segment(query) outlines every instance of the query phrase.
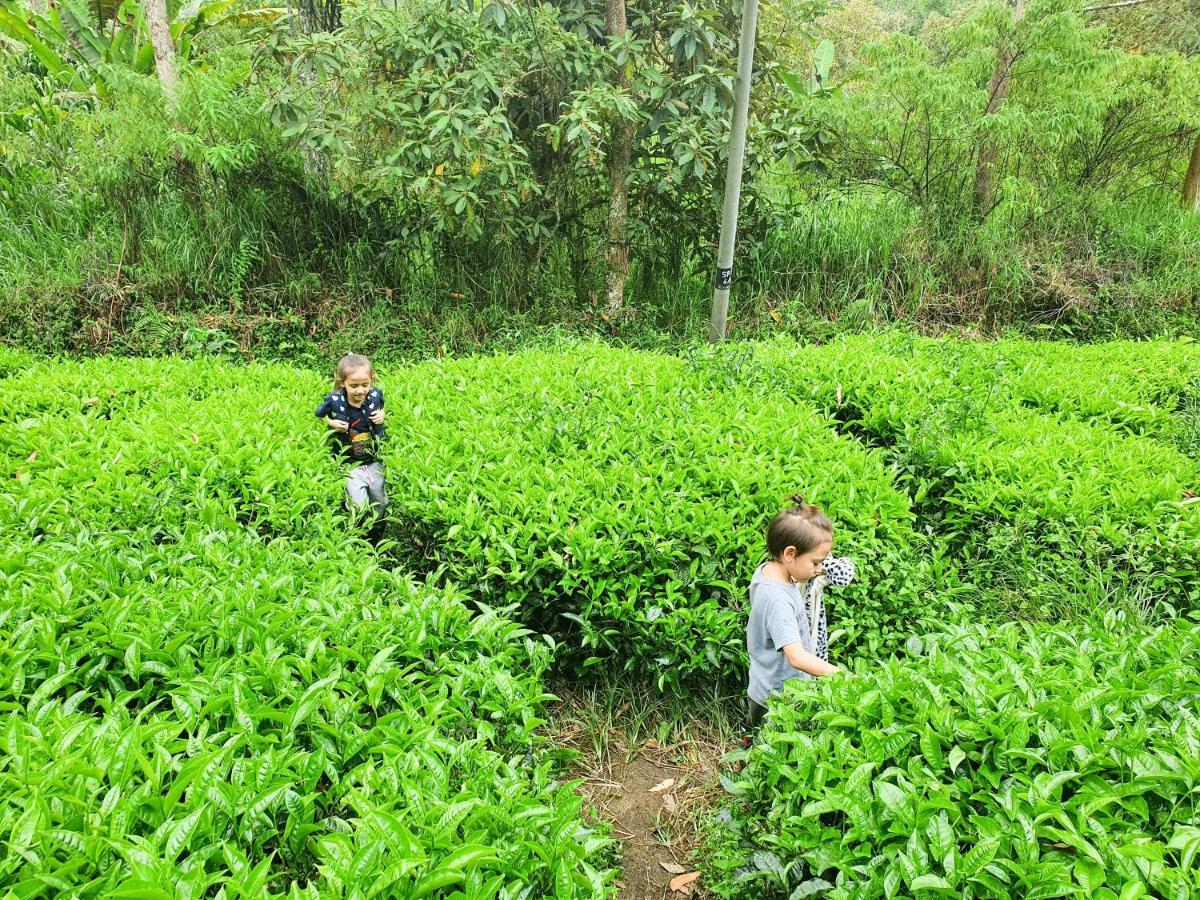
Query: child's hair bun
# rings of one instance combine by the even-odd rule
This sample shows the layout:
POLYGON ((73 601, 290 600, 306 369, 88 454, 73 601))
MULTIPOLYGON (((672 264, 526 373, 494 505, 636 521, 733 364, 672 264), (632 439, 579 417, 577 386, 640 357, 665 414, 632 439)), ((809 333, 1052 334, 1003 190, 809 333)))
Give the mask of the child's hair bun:
POLYGON ((818 546, 824 540, 831 540, 833 529, 832 523, 817 506, 806 503, 802 495, 797 493, 789 498, 790 506, 780 511, 770 522, 767 529, 766 540, 771 558, 778 560, 787 547, 794 547, 797 552, 806 552, 818 546))

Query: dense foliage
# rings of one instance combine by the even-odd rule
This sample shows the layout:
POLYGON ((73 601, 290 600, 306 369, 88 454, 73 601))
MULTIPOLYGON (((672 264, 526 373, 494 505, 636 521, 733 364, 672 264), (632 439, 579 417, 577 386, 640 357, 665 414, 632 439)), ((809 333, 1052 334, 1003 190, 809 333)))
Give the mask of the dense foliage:
POLYGON ((9 487, 0 498, 0 589, 4 595, 0 706, 6 713, 0 764, 0 831, 9 836, 0 881, 17 896, 206 896, 463 897, 606 896, 605 839, 582 822, 579 798, 559 783, 538 735, 551 645, 494 609, 473 604, 453 589, 420 585, 381 565, 338 510, 339 481, 307 407, 323 380, 290 370, 165 361, 23 364, 18 354, 0 356, 0 473, 9 487), (229 419, 257 398, 256 412, 229 419))
POLYGON ((900 336, 849 338, 817 349, 770 344, 758 353, 768 379, 789 372, 783 383, 799 398, 816 400, 848 432, 887 449, 912 480, 917 523, 936 532, 986 606, 1037 616, 1119 602, 1138 605, 1164 602, 1181 610, 1200 607, 1200 586, 1194 561, 1200 546, 1200 512, 1191 501, 1200 482, 1200 465, 1195 454, 1197 348, 1192 344, 1108 344, 1078 350, 1017 342, 976 344, 900 336))
POLYGON ((1087 896, 1107 900, 1153 896, 1183 900, 1200 892, 1197 786, 1200 782, 1200 723, 1192 702, 1200 688, 1195 660, 1200 648, 1200 625, 1194 616, 1153 628, 1114 613, 1100 621, 1062 626, 1018 624, 962 628, 915 643, 908 657, 857 668, 856 676, 801 683, 773 705, 768 727, 752 749, 746 770, 729 784, 736 797, 713 836, 713 861, 719 896, 747 898, 945 896, 976 898, 1087 896))
MULTIPOLYGON (((412 355, 518 343, 513 334, 557 328, 653 341, 699 334, 710 294, 739 12, 727 4, 640 0, 623 4, 629 29, 619 40, 606 34, 605 5, 593 0, 329 4, 331 31, 306 32, 314 17, 212 2, 170 5, 183 84, 170 111, 153 76, 139 3, 42 5, 8 0, 0 27, 0 335, 48 350, 141 353, 209 351, 316 360, 340 349, 346 334, 365 349, 412 355), (603 302, 615 249, 630 259, 619 316, 603 302), (610 225, 615 183, 629 192, 625 221, 610 225), (629 165, 614 177, 612 165, 627 150, 629 165)), ((735 334, 853 328, 882 319, 1093 336, 1196 332, 1200 215, 1179 201, 1199 129, 1200 65, 1194 30, 1167 0, 1111 15, 1059 0, 1031 2, 1021 21, 997 2, 855 0, 832 9, 804 0, 766 10, 758 45, 732 323, 735 334), (991 102, 999 64, 1016 59, 1003 99, 991 102)))
POLYGON ((391 383, 407 401, 390 420, 404 439, 391 449, 393 503, 426 567, 445 566, 452 580, 475 585, 489 602, 518 603, 527 622, 561 636, 580 661, 614 658, 623 666, 673 686, 723 673, 740 678, 744 651, 744 588, 763 555, 763 529, 770 514, 790 494, 801 490, 836 518, 838 551, 855 556, 865 577, 836 598, 838 626, 850 641, 892 639, 933 606, 926 591, 933 569, 914 529, 909 500, 896 486, 882 455, 834 433, 826 419, 789 396, 746 389, 733 362, 700 354, 689 361, 592 345, 569 351, 530 351, 512 357, 457 360, 413 367, 391 383))
POLYGON ((302 369, 175 359, 50 361, 0 347, 0 707, 0 831, 9 837, 0 882, 16 895, 276 896, 606 897, 610 840, 585 822, 579 798, 560 782, 542 734, 547 673, 622 669, 671 690, 744 675, 745 583, 763 554, 762 527, 787 495, 799 489, 835 518, 837 548, 858 561, 858 582, 829 594, 834 654, 856 677, 798 686, 779 699, 711 839, 705 878, 725 897, 1011 896, 1186 897, 1196 892, 1197 626, 1198 349, 1189 341, 1072 346, 1011 341, 977 344, 891 333, 808 346, 777 342, 666 356, 580 343, 508 356, 437 360, 382 374, 389 409, 390 539, 372 551, 340 510, 341 477, 310 410, 328 382, 302 369))

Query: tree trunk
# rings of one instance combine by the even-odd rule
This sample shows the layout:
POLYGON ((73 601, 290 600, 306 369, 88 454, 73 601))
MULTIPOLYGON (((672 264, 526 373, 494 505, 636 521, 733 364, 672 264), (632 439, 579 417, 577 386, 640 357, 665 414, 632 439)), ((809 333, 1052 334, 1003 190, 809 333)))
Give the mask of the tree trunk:
MULTIPOLYGON (((610 192, 608 219, 608 238, 606 254, 606 283, 607 307, 610 315, 620 313, 624 307, 624 291, 630 263, 630 248, 626 233, 626 224, 628 212, 628 179, 631 162, 634 131, 632 123, 618 120, 611 128, 608 161, 610 192)), ((610 39, 625 36, 627 29, 625 0, 606 0, 606 31, 610 39)), ((614 83, 618 90, 626 90, 630 87, 632 62, 627 60, 625 64, 617 66, 614 83)))
POLYGON ((180 81, 175 64, 175 53, 165 0, 144 0, 144 8, 150 34, 158 76, 168 101, 168 110, 173 113, 178 97, 180 81))
POLYGON ((1184 206, 1200 215, 1200 135, 1198 133, 1192 149, 1189 166, 1185 177, 1182 198, 1184 206))
POLYGON ((320 32, 333 32, 340 28, 342 20, 340 0, 300 0, 299 5, 305 33, 310 34, 320 32))
MULTIPOLYGON (((981 220, 986 218, 992 209, 993 197, 994 167, 1000 150, 994 140, 984 137, 977 152, 977 161, 974 185, 974 196, 977 214, 981 220)), ((994 115, 1009 94, 1012 68, 1015 57, 1015 50, 1002 41, 997 51, 998 57, 990 82, 988 100, 984 113, 985 117, 994 115)), ((1011 0, 1014 14, 1014 25, 1022 20, 1024 13, 1024 0, 1011 0)))

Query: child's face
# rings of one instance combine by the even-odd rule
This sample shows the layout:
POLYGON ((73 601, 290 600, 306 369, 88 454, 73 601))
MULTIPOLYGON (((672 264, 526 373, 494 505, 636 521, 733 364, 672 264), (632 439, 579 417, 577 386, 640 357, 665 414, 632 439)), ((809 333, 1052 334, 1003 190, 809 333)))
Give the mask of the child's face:
POLYGON ((364 402, 371 387, 371 373, 369 369, 364 368, 350 371, 346 373, 343 385, 349 401, 352 406, 359 407, 364 402))
POLYGON ((805 582, 823 574, 823 561, 830 555, 832 548, 832 540, 824 540, 817 546, 800 554, 793 545, 786 548, 780 561, 792 580, 796 582, 805 582))

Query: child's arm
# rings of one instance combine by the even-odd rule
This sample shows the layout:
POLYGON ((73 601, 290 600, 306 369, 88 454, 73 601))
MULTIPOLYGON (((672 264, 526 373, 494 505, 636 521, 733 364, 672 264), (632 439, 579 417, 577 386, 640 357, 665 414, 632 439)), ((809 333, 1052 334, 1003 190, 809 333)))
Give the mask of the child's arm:
POLYGON ((804 642, 808 631, 808 622, 803 620, 803 616, 797 617, 786 596, 777 596, 767 609, 767 631, 776 649, 784 655, 789 665, 798 670, 814 676, 831 674, 838 669, 805 648, 804 642))
POLYGON ((781 648, 789 664, 794 668, 816 677, 837 673, 839 669, 813 653, 806 650, 800 642, 795 642, 781 648))
POLYGON ((349 423, 331 418, 334 408, 334 394, 329 394, 322 402, 315 411, 316 416, 323 419, 328 427, 336 431, 346 431, 349 423))
POLYGON ((368 407, 375 407, 369 411, 368 419, 375 425, 382 426, 385 417, 383 392, 377 388, 372 388, 368 395, 368 407))

